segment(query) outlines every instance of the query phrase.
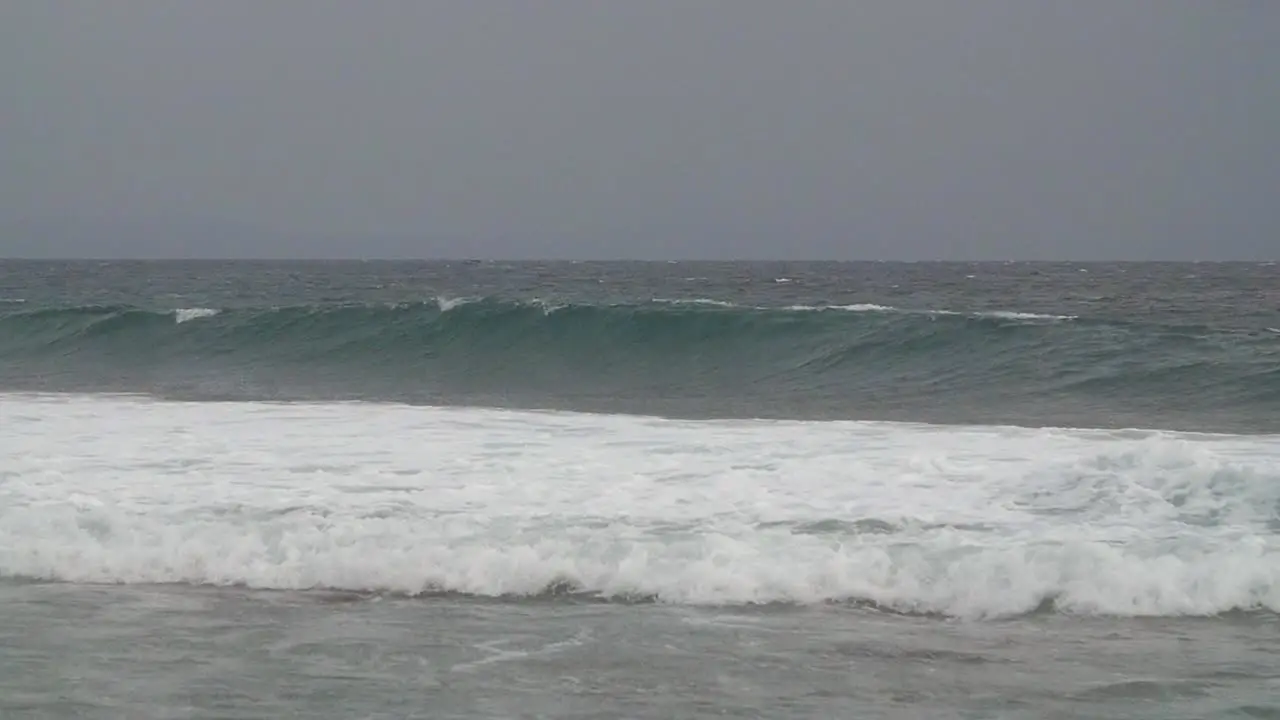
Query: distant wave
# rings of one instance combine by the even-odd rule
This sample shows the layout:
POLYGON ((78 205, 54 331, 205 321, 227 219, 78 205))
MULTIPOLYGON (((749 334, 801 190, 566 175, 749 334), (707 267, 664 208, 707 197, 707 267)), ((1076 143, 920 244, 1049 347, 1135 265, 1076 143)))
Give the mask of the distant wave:
POLYGON ((938 406, 959 399, 1009 408, 1048 401, 1093 412, 1184 409, 1228 413, 1241 408, 1280 408, 1280 337, 1268 327, 1251 332, 1194 325, 1159 325, 1007 310, 917 309, 868 304, 749 307, 711 298, 658 299, 643 303, 603 305, 442 297, 422 302, 395 304, 326 304, 279 307, 150 309, 109 305, 49 309, 17 305, 0 310, 0 382, 41 389, 92 388, 95 379, 134 386, 176 378, 202 392, 243 397, 302 388, 330 397, 368 396, 483 399, 497 403, 543 404, 559 398, 575 408, 629 397, 640 404, 665 399, 688 406, 734 408, 730 414, 759 414, 747 408, 799 408, 829 416, 855 416, 875 408, 938 406))

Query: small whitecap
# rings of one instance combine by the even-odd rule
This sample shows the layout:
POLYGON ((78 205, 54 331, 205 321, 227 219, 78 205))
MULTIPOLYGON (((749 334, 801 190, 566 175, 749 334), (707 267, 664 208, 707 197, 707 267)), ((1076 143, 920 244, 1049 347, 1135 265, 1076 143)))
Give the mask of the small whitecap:
POLYGON ((211 317, 219 314, 220 310, 209 308, 182 308, 174 310, 175 321, 179 324, 202 318, 211 317))

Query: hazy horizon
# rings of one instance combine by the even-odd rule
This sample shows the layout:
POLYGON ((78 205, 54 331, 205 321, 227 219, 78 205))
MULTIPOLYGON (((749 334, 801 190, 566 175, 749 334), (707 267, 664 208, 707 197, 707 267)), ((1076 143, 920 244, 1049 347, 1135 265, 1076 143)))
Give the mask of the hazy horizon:
POLYGON ((187 226, 171 223, 128 223, 57 220, 19 225, 19 232, 0 237, 0 247, 19 250, 0 256, 0 260, 65 261, 299 261, 469 261, 504 262, 818 262, 1063 263, 1094 264, 1160 262, 1187 263, 1213 262, 1230 263, 1271 263, 1280 258, 1280 246, 1267 255, 1222 257, 1220 251, 1197 254, 1193 251, 1174 256, 1134 257, 1117 254, 1102 256, 1029 256, 1021 253, 1008 256, 930 256, 906 254, 862 257, 830 257, 795 255, 702 255, 682 251, 665 255, 617 253, 611 255, 587 252, 571 255, 469 252, 466 241, 416 236, 312 236, 254 229, 230 234, 219 234, 218 229, 236 223, 214 223, 187 226), (146 228, 142 233, 119 232, 119 228, 146 228), (201 248, 216 248, 215 252, 201 255, 201 248), (361 248, 375 248, 370 252, 360 253, 361 248), (96 248, 84 252, 74 248, 96 248), (70 226, 71 232, 59 231, 70 226))
POLYGON ((605 4, 582 0, 463 2, 160 2, 93 4, 17 2, 0 6, 0 153, 0 257, 321 259, 952 260, 1270 260, 1280 257, 1280 82, 1280 4, 1246 0, 1209 4, 1180 0, 1031 4, 1000 0, 780 4, 763 0, 605 4))

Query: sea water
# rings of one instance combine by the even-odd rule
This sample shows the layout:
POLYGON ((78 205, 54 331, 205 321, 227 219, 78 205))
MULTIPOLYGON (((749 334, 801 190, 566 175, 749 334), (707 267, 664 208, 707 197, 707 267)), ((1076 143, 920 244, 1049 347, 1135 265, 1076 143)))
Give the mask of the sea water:
POLYGON ((0 646, 0 717, 208 718, 681 717, 1280 717, 1280 444, 1272 266, 897 266, 646 266, 13 264, 0 291, 0 646), (1189 275, 1207 276, 1214 301, 1193 305, 1189 275))

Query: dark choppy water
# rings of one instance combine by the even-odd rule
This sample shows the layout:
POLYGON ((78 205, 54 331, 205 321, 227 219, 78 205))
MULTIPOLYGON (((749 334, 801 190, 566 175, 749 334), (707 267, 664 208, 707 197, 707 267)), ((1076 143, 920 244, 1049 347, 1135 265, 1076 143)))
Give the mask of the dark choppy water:
POLYGON ((918 264, 34 263, 0 262, 0 718, 336 718, 479 717, 1280 718, 1280 270, 1273 264, 918 264))

